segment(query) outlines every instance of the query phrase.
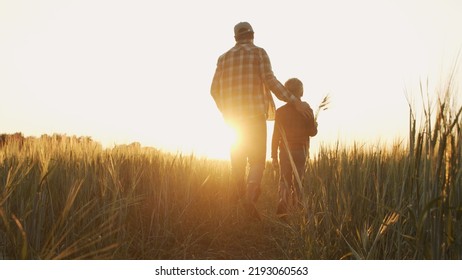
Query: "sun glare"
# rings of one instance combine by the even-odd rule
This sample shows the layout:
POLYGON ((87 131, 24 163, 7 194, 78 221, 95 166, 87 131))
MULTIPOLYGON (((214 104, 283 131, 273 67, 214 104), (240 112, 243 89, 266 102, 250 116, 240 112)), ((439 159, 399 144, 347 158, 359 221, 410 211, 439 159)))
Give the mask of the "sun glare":
POLYGON ((193 150, 197 155, 201 156, 205 156, 209 158, 216 159, 221 159, 228 160, 230 156, 230 149, 233 144, 237 140, 238 136, 236 131, 233 127, 228 124, 221 122, 222 123, 207 129, 213 131, 213 137, 211 132, 203 133, 197 138, 198 142, 194 145, 193 150))
POLYGON ((146 135, 139 134, 142 144, 148 146, 158 147, 167 152, 186 154, 193 154, 198 157, 206 157, 212 159, 229 160, 230 156, 230 150, 237 137, 235 132, 232 127, 225 123, 221 117, 215 112, 207 112, 211 114, 203 115, 187 121, 175 120, 179 124, 171 125, 166 125, 172 127, 181 127, 181 129, 169 129, 169 132, 160 134, 157 131, 153 130, 146 135), (206 116, 208 120, 205 121, 206 116))
MULTIPOLYGON (((389 140, 407 135, 409 111, 403 88, 411 95, 415 92, 419 98, 419 83, 430 77, 430 86, 445 74, 446 64, 452 69, 452 55, 457 53, 462 43, 459 33, 461 4, 445 2, 402 1, 395 3, 372 4, 367 1, 336 1, 337 9, 332 9, 332 5, 317 3, 306 10, 301 2, 291 5, 269 4, 269 10, 292 15, 276 23, 269 13, 254 13, 261 7, 251 4, 248 10, 250 17, 244 15, 216 18, 217 13, 206 13, 202 21, 195 20, 194 13, 179 13, 175 2, 167 2, 160 6, 151 1, 136 6, 118 2, 108 6, 105 0, 90 4, 85 1, 54 1, 44 0, 26 8, 21 1, 0 1, 0 107, 1 133, 21 132, 30 137, 56 133, 91 137, 106 147, 134 142, 167 151, 228 160, 231 146, 236 139, 236 132, 224 122, 210 95, 210 85, 219 55, 234 44, 232 26, 238 21, 248 19, 258 31, 255 42, 269 52, 276 77, 282 82, 294 76, 304 81, 306 99, 314 109, 325 92, 331 93, 332 105, 319 120, 319 133, 312 142, 312 154, 321 143, 335 143, 340 139, 372 142, 377 138, 389 140), (287 45, 287 39, 293 40, 293 44, 287 45), (207 22, 217 23, 208 27, 207 22)), ((274 122, 267 122, 267 158, 274 122)))

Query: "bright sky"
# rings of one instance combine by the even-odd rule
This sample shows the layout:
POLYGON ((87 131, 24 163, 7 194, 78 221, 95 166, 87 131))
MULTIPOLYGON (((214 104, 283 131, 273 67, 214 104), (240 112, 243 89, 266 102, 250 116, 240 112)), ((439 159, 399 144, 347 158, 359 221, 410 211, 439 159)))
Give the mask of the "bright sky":
MULTIPOLYGON (((146 146, 154 146, 165 150, 189 152, 216 157, 227 157, 231 137, 210 95, 210 86, 218 56, 234 45, 233 26, 240 21, 250 21, 255 31, 255 44, 264 48, 269 54, 276 77, 283 83, 294 76, 304 81, 305 99, 315 108, 326 93, 330 93, 332 106, 319 117, 319 134, 312 141, 314 151, 322 143, 361 141, 373 143, 406 138, 408 123, 408 106, 404 89, 418 98, 419 79, 429 79, 431 87, 437 87, 447 78, 446 71, 451 68, 462 45, 462 1, 454 0, 321 1, 269 0, 254 1, 174 0, 165 1, 67 0, 0 0, 0 133, 22 132, 27 136, 57 133, 92 137, 106 146, 136 141, 146 146)), ((273 122, 268 122, 270 139, 273 122)))

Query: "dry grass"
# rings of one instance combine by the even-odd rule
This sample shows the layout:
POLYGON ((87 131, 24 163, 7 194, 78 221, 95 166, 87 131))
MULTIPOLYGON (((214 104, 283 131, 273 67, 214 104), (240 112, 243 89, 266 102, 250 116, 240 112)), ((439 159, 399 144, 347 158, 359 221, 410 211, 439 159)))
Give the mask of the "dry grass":
POLYGON ((277 186, 270 164, 264 174, 264 191, 258 206, 262 211, 263 221, 257 222, 249 220, 242 206, 233 202, 229 186, 229 162, 215 161, 134 146, 128 146, 105 150, 92 142, 77 142, 72 139, 34 139, 23 143, 7 142, 0 150, 0 258, 13 259, 330 259, 462 259, 462 133, 461 109, 453 110, 450 105, 451 88, 439 100, 434 114, 426 111, 423 124, 418 129, 414 117, 411 121, 409 144, 398 143, 391 148, 356 145, 349 147, 340 146, 322 147, 309 163, 303 185, 305 196, 305 209, 289 216, 287 222, 276 218, 277 186))

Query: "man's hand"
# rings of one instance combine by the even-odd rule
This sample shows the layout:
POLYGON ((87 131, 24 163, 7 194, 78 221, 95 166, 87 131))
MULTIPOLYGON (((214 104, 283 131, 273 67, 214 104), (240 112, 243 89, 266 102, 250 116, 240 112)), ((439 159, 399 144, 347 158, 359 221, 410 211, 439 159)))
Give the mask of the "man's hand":
POLYGON ((297 111, 298 111, 307 118, 310 119, 314 119, 313 111, 309 105, 308 103, 300 101, 301 100, 297 100, 293 103, 297 111))

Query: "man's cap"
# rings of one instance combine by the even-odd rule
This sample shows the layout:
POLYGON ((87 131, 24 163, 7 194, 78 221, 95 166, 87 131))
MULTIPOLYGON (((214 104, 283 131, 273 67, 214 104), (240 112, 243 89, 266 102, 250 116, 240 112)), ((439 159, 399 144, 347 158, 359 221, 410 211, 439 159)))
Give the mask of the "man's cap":
POLYGON ((248 33, 252 33, 254 32, 252 26, 247 22, 241 22, 237 24, 236 24, 234 28, 234 32, 235 36, 237 36, 248 33))

